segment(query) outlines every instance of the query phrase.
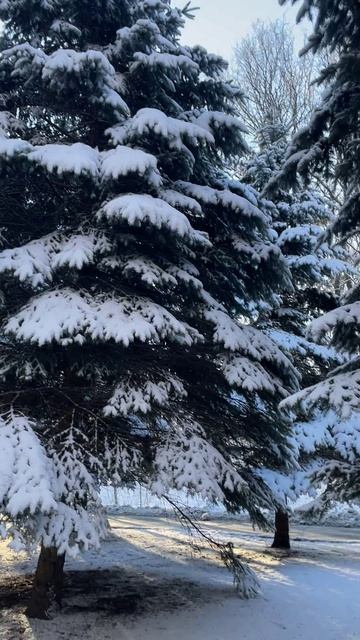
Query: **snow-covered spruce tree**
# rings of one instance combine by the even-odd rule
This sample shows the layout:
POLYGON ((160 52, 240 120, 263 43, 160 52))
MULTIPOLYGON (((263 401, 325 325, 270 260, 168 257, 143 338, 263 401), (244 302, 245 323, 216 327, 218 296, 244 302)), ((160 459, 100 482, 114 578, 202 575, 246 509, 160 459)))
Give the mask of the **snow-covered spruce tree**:
MULTIPOLYGON (((137 144, 160 159, 166 178, 165 188, 159 193, 168 203, 181 209, 195 226, 210 237, 211 246, 192 259, 197 272, 191 271, 205 285, 205 296, 195 310, 201 333, 215 338, 215 361, 232 390, 223 389, 229 404, 220 406, 212 390, 220 381, 193 379, 190 390, 192 406, 206 418, 212 432, 213 443, 223 452, 224 442, 234 465, 246 480, 248 494, 237 493, 237 500, 225 494, 225 501, 230 508, 244 506, 255 520, 265 522, 257 506, 268 506, 273 498, 259 476, 249 473, 258 465, 263 466, 266 461, 276 467, 285 462, 290 452, 283 438, 288 428, 277 416, 275 396, 297 385, 297 373, 273 342, 247 324, 253 321, 256 307, 274 299, 274 292, 290 286, 289 274, 278 248, 272 243, 269 228, 271 218, 260 202, 258 194, 246 185, 229 179, 224 170, 224 160, 236 156, 247 148, 242 137, 244 128, 236 117, 240 91, 223 80, 222 75, 226 65, 221 58, 209 54, 199 46, 191 49, 178 46, 177 37, 183 18, 176 22, 173 11, 161 24, 162 34, 166 34, 167 42, 152 33, 153 28, 139 19, 128 34, 127 30, 118 31, 117 40, 111 51, 111 61, 117 70, 124 74, 125 52, 134 76, 133 58, 139 61, 135 65, 136 74, 145 75, 153 90, 151 97, 134 93, 126 98, 134 115, 125 123, 107 130, 114 144, 137 144), (188 126, 204 129, 215 140, 206 145, 190 145, 188 126), (174 66, 174 55, 191 57, 201 75, 179 72, 174 66), (158 53, 148 53, 153 50, 145 46, 143 56, 139 52, 139 27, 144 40, 144 29, 158 53), (278 377, 283 365, 287 374, 278 377), (270 383, 269 370, 276 375, 270 383), (219 429, 219 415, 224 425, 219 429), (237 322, 229 321, 224 312, 237 322), (176 47, 170 44, 175 36, 176 47), (170 131, 172 140, 166 142, 170 131)), ((158 8, 151 13, 148 5, 146 15, 160 26, 158 8)), ((143 9, 138 8, 137 16, 143 18, 143 9)))
MULTIPOLYGON (((323 370, 340 363, 342 359, 335 349, 323 347, 306 338, 307 325, 321 313, 332 309, 337 306, 342 286, 341 277, 349 273, 355 277, 357 273, 352 264, 349 252, 339 245, 332 245, 324 236, 324 231, 335 218, 330 205, 312 184, 306 185, 300 181, 290 188, 278 190, 271 206, 272 225, 275 232, 276 242, 284 255, 292 277, 293 290, 283 292, 277 301, 277 305, 259 318, 259 324, 264 325, 266 331, 292 358, 301 374, 303 384, 310 385, 320 375, 323 370)), ((261 192, 267 183, 279 172, 286 156, 288 144, 285 133, 275 125, 269 125, 261 131, 259 152, 254 154, 247 164, 243 179, 261 192)))
MULTIPOLYGON (((303 53, 312 52, 336 51, 337 60, 322 71, 319 81, 325 88, 322 102, 314 112, 310 124, 294 138, 281 171, 268 184, 267 193, 274 193, 282 186, 294 183, 299 175, 307 180, 318 173, 327 177, 329 170, 334 168, 336 175, 345 186, 345 201, 336 218, 329 226, 328 236, 346 243, 351 237, 358 243, 359 235, 360 175, 360 118, 360 46, 360 5, 355 2, 338 3, 334 0, 308 0, 302 3, 298 18, 315 15, 314 31, 303 53)), ((317 451, 322 464, 313 474, 314 481, 324 483, 325 491, 313 507, 321 512, 333 500, 351 500, 360 496, 359 363, 359 286, 357 283, 343 298, 341 306, 314 320, 309 331, 311 338, 329 344, 330 340, 335 347, 353 354, 353 359, 331 372, 325 380, 295 395, 285 402, 285 406, 292 409, 297 417, 296 434, 300 450, 312 454, 317 451)))
MULTIPOLYGON (((320 240, 325 229, 334 217, 329 205, 313 185, 306 186, 300 182, 288 189, 279 189, 274 200, 274 206, 272 210, 273 226, 277 236, 277 243, 285 257, 292 275, 293 290, 282 294, 275 308, 262 314, 258 323, 291 358, 301 374, 303 386, 309 386, 320 380, 335 366, 345 362, 340 353, 333 348, 317 344, 305 335, 310 322, 321 313, 336 307, 339 302, 339 293, 344 275, 356 271, 349 261, 348 253, 341 246, 333 246, 324 238, 320 240)), ((288 145, 286 134, 281 125, 268 123, 259 133, 259 151, 252 156, 245 167, 244 181, 251 184, 261 191, 280 169, 284 161, 288 145)), ((314 459, 304 454, 301 461, 303 467, 286 476, 268 471, 264 476, 274 489, 284 490, 288 497, 294 498, 299 491, 304 491, 306 475, 305 468, 314 467, 314 459)), ((290 544, 288 515, 280 510, 276 515, 275 535, 273 546, 289 548, 290 544)))
POLYGON ((42 543, 30 614, 46 616, 50 585, 59 591, 64 555, 98 544, 104 530, 97 490, 99 482, 112 478, 145 480, 158 493, 183 486, 236 508, 244 505, 255 519, 262 519, 260 508, 272 504, 272 493, 254 469, 281 464, 288 454, 287 425, 276 420, 275 400, 296 386, 297 375, 289 360, 269 337, 248 325, 255 304, 273 298, 275 290, 289 285, 289 274, 278 247, 271 243, 268 214, 260 209, 254 192, 238 183, 232 187, 223 170, 224 158, 244 148, 242 124, 235 118, 238 90, 222 80, 224 61, 199 47, 191 49, 178 44, 184 13, 159 0, 54 0, 0 1, 0 16, 13 46, 0 52, 0 78, 2 99, 0 157, 2 249, 0 253, 2 342, 1 365, 1 450, 6 450, 0 500, 4 535, 42 543))

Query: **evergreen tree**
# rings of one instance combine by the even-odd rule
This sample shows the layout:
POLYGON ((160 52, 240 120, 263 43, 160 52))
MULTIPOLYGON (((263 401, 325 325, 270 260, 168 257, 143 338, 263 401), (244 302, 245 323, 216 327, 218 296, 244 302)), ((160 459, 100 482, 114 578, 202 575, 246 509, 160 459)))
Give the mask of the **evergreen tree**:
POLYGON ((1 367, 2 416, 0 434, 6 470, 0 496, 4 533, 42 543, 30 614, 46 615, 50 583, 59 592, 64 555, 98 544, 105 531, 98 496, 99 482, 139 479, 160 495, 172 487, 187 489, 226 503, 231 508, 246 507, 254 519, 263 520, 261 508, 274 503, 273 495, 256 470, 262 466, 282 465, 289 454, 288 423, 278 421, 275 407, 279 392, 284 396, 297 385, 297 372, 272 339, 249 325, 255 307, 273 299, 279 289, 290 285, 290 277, 280 250, 271 240, 270 217, 251 188, 231 182, 224 170, 224 158, 244 150, 243 127, 235 115, 239 91, 221 77, 226 64, 200 47, 189 49, 178 42, 185 15, 165 1, 105 0, 2 0, 0 14, 13 45, 1 51, 0 76, 3 109, 0 157, 2 251, 0 255, 2 342, 1 367))
MULTIPOLYGON (((345 201, 336 218, 329 226, 328 236, 345 244, 351 238, 358 240, 360 192, 359 127, 360 101, 359 46, 360 24, 360 8, 358 3, 350 1, 339 3, 334 0, 308 0, 302 4, 298 19, 315 14, 314 31, 303 53, 311 50, 316 54, 326 51, 337 53, 337 59, 322 71, 319 82, 325 86, 322 102, 314 112, 309 125, 294 138, 287 153, 287 157, 281 170, 268 184, 267 193, 274 193, 282 185, 293 184, 299 175, 309 181, 313 175, 322 174, 326 178, 332 169, 345 186, 345 201)), ((310 338, 329 344, 352 354, 353 358, 330 373, 325 380, 298 393, 285 402, 285 406, 293 409, 297 418, 296 433, 299 450, 317 455, 321 463, 314 471, 313 480, 324 483, 325 490, 313 507, 319 510, 326 508, 332 499, 349 500, 359 497, 360 477, 360 435, 358 418, 360 409, 358 385, 359 373, 359 350, 358 331, 360 319, 359 312, 359 284, 355 284, 345 295, 339 307, 314 320, 310 328, 310 338)))
MULTIPOLYGON (((290 189, 279 189, 276 194, 272 215, 278 245, 285 256, 292 275, 293 291, 281 295, 276 307, 261 315, 259 322, 270 337, 288 354, 301 374, 302 386, 309 386, 320 380, 331 368, 344 362, 344 358, 333 348, 317 344, 306 336, 307 327, 312 320, 320 314, 336 307, 339 301, 340 283, 346 273, 352 273, 356 270, 351 266, 347 252, 341 246, 332 246, 322 236, 326 227, 334 217, 329 205, 313 185, 308 186, 298 183, 290 189)), ((284 161, 288 145, 286 134, 281 125, 267 124, 259 133, 259 152, 254 154, 245 167, 244 180, 262 191, 267 183, 278 173, 284 161)), ((313 469, 314 459, 305 452, 301 459, 302 469, 285 476, 267 471, 264 476, 272 486, 292 498, 298 493, 307 489, 304 469, 313 469)), ((289 524, 285 513, 277 513, 273 546, 290 547, 289 524)))

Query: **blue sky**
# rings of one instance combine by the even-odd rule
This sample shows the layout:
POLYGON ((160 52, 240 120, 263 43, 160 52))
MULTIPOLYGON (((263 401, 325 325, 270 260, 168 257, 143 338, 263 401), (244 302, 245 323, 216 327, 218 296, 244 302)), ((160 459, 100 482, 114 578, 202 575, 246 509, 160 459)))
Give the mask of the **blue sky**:
MULTIPOLYGON (((292 8, 288 2, 283 8, 278 4, 278 0, 193 0, 192 5, 201 7, 196 13, 196 19, 187 21, 187 25, 184 33, 183 42, 190 45, 201 44, 214 53, 218 53, 228 59, 231 57, 235 42, 248 32, 253 22, 259 19, 263 20, 274 19, 285 15, 288 22, 294 25, 300 47, 303 40, 304 27, 295 25, 296 14, 299 8, 299 3, 292 8)), ((182 2, 178 1, 173 3, 182 6, 182 2)))

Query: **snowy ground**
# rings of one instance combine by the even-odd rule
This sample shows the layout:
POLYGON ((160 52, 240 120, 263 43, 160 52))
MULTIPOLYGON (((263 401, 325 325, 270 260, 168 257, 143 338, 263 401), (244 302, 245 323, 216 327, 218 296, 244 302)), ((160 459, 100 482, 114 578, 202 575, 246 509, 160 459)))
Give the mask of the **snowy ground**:
POLYGON ((347 640, 360 640, 360 529, 297 526, 293 530, 293 553, 289 556, 275 556, 266 549, 271 538, 261 532, 253 532, 249 524, 237 522, 212 521, 201 523, 204 530, 225 541, 231 540, 237 550, 249 560, 260 576, 263 594, 250 601, 239 600, 233 590, 231 577, 221 565, 215 555, 203 546, 196 553, 188 543, 188 535, 175 520, 124 515, 111 518, 112 537, 99 552, 88 553, 82 562, 67 562, 68 577, 63 608, 50 622, 26 620, 20 609, 28 594, 29 580, 24 575, 33 569, 34 561, 8 552, 3 543, 0 549, 1 572, 0 585, 0 603, 3 607, 0 620, 0 640, 77 640, 220 640, 347 640))
MULTIPOLYGON (((116 490, 117 501, 119 506, 115 505, 115 493, 112 487, 103 487, 101 491, 101 498, 104 505, 113 512, 151 516, 159 516, 173 513, 173 509, 164 498, 159 498, 143 487, 136 485, 134 489, 126 488, 120 488, 116 490)), ((245 511, 234 514, 227 513, 224 506, 206 501, 197 496, 192 496, 184 492, 171 491, 170 495, 174 502, 185 508, 187 512, 191 511, 196 514, 198 518, 211 520, 224 519, 245 520, 249 517, 245 511)), ((321 523, 327 525, 333 526, 360 527, 360 504, 349 504, 338 502, 334 502, 333 506, 324 514, 321 523)), ((292 521, 301 524, 309 523, 302 510, 305 506, 312 502, 312 497, 303 494, 294 502, 289 501, 288 505, 292 508, 293 512, 291 517, 292 521)), ((314 519, 313 524, 317 524, 318 520, 314 519)))

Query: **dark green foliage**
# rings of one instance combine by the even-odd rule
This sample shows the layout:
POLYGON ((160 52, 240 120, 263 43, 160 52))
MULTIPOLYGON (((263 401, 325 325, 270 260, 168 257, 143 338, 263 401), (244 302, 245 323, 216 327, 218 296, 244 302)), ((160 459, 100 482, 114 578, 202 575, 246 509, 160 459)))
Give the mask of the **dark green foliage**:
MULTIPOLYGON (((322 70, 319 80, 324 89, 322 102, 314 112, 309 124, 292 140, 282 170, 270 180, 266 188, 267 193, 273 194, 285 185, 294 184, 299 175, 309 181, 314 176, 320 175, 327 179, 332 172, 342 183, 344 190, 344 202, 334 221, 328 227, 327 238, 346 244, 352 239, 352 247, 356 252, 359 236, 360 189, 360 4, 354 0, 339 2, 332 0, 308 0, 303 2, 299 14, 299 20, 308 14, 314 21, 314 32, 303 52, 312 51, 316 56, 325 53, 333 55, 333 61, 322 70)), ((307 451, 317 447, 322 461, 314 476, 317 482, 324 482, 326 489, 321 502, 314 507, 320 510, 333 499, 351 500, 359 496, 359 458, 360 452, 358 418, 360 409, 358 388, 359 370, 359 345, 358 336, 360 323, 358 278, 355 277, 353 286, 340 302, 341 306, 314 320, 309 333, 314 339, 344 350, 354 356, 353 360, 335 370, 322 382, 293 396, 286 404, 295 410, 298 419, 302 421, 298 428, 300 440, 307 451)))

